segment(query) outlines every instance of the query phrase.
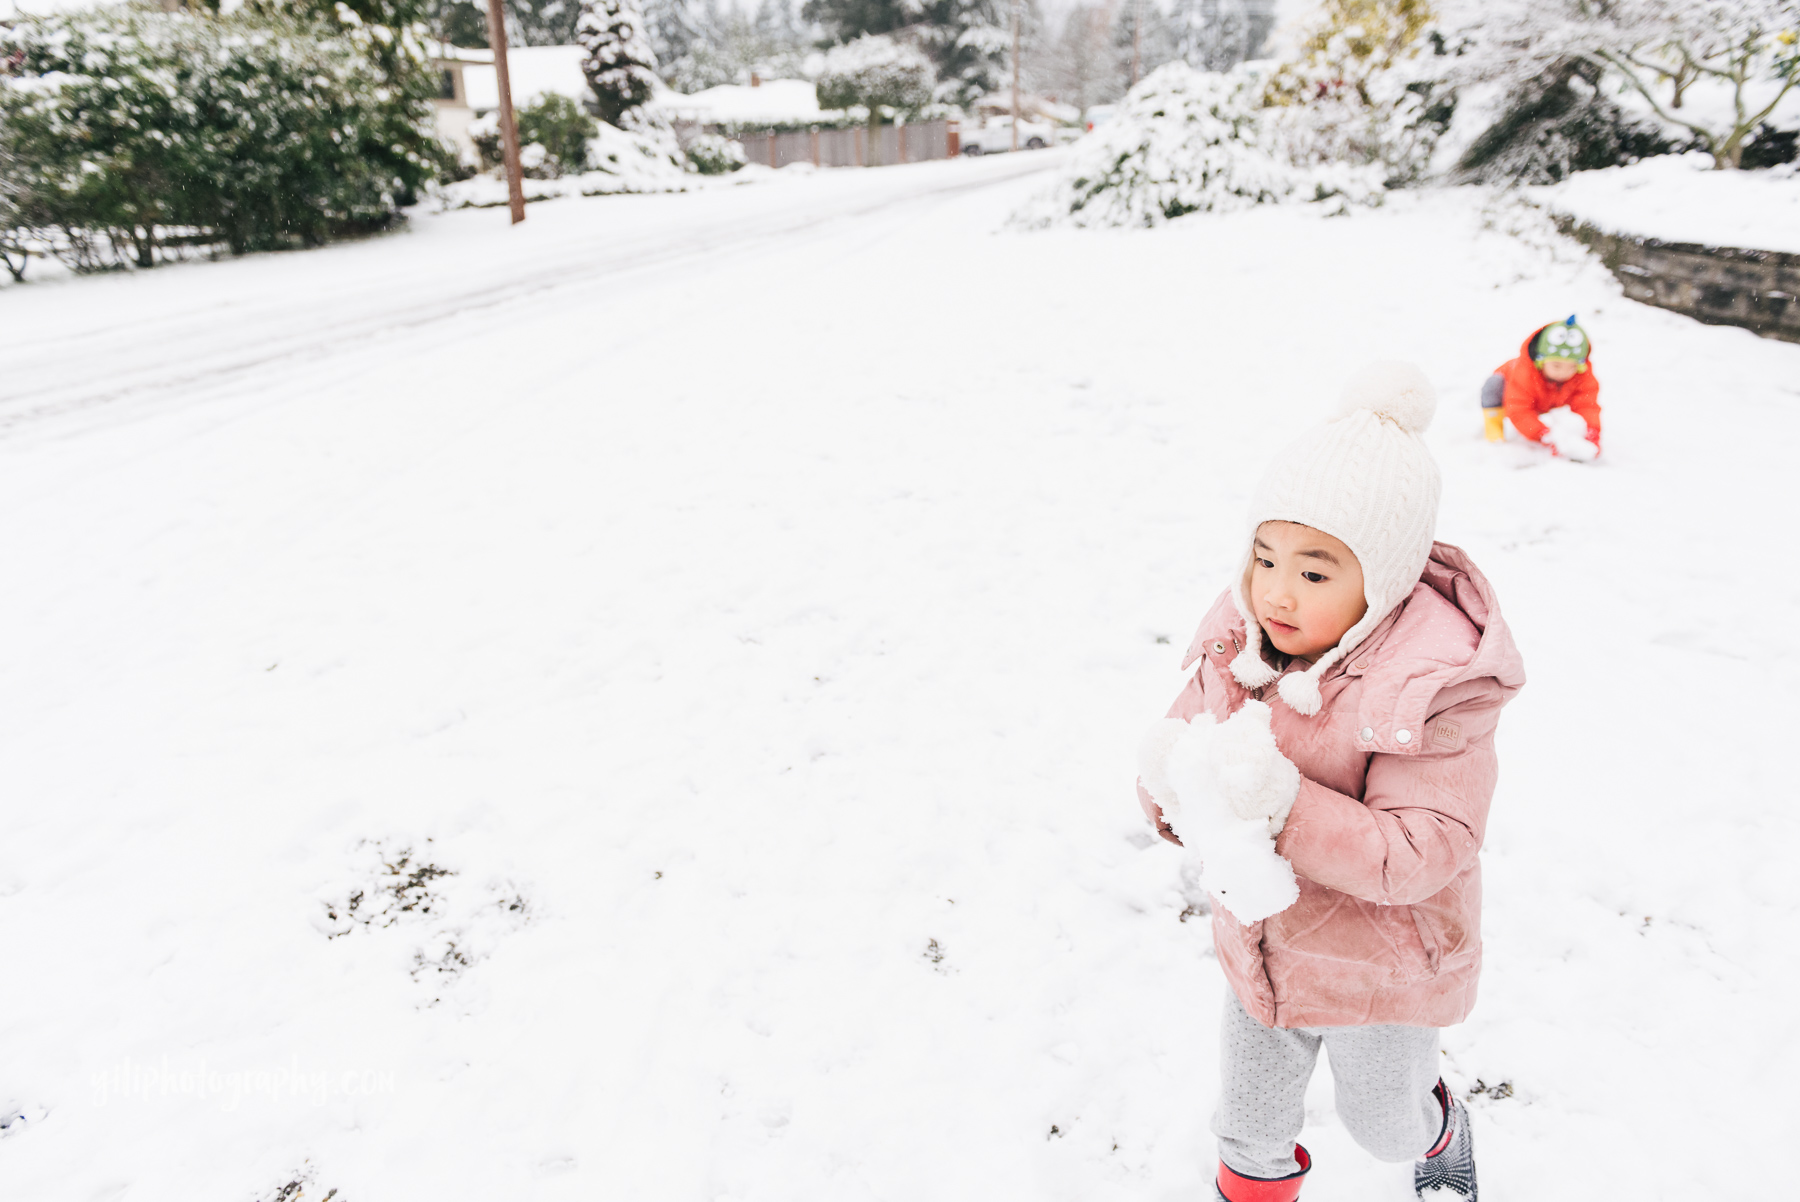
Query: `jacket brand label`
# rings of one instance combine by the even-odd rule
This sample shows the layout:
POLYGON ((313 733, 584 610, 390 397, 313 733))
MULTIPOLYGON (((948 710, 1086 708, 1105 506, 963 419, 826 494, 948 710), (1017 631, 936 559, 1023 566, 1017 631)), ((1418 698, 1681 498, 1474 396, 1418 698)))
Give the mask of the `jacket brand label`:
POLYGON ((1446 721, 1441 721, 1435 724, 1434 733, 1434 742, 1453 748, 1459 744, 1461 737, 1460 725, 1446 721))

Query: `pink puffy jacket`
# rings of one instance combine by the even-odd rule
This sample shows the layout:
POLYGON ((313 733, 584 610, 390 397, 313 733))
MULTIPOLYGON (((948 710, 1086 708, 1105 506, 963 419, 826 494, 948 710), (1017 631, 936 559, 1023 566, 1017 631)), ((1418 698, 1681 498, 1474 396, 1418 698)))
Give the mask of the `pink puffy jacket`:
MULTIPOLYGON (((1481 960, 1479 854, 1497 771, 1494 734, 1500 709, 1524 683, 1523 666, 1488 582, 1460 549, 1437 542, 1418 586, 1354 651, 1328 670, 1321 682, 1323 705, 1314 717, 1301 716, 1279 701, 1274 684, 1252 693, 1233 679, 1228 665, 1243 644, 1245 625, 1228 591, 1206 615, 1182 665, 1201 664, 1168 713, 1185 721, 1203 710, 1222 720, 1254 695, 1271 701, 1277 747, 1300 769, 1303 784, 1276 845, 1301 880, 1296 904, 1263 921, 1242 925, 1215 903, 1214 936, 1218 959, 1244 1008, 1266 1026, 1285 1027, 1391 1024, 1439 1027, 1463 1021, 1474 1005, 1481 960)), ((1153 821, 1159 813, 1140 786, 1140 798, 1153 821)))

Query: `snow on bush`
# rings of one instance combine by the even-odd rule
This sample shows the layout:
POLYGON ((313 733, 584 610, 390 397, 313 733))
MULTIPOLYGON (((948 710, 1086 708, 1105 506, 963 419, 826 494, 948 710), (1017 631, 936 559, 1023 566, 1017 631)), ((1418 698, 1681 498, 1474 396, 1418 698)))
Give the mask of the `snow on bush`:
POLYGON ((0 126, 4 126, 13 222, 36 227, 41 241, 78 270, 128 265, 149 266, 185 245, 225 243, 235 252, 317 242, 332 233, 384 225, 435 172, 444 154, 432 131, 429 98, 436 82, 409 36, 379 40, 302 13, 252 6, 224 16, 118 6, 22 19, 0 33, 0 126))
MULTIPOLYGON (((524 193, 528 202, 565 196, 679 192, 689 190, 698 181, 668 122, 650 117, 641 108, 625 116, 626 128, 597 122, 597 133, 586 142, 587 171, 553 176, 543 167, 548 157, 538 158, 539 167, 524 180, 524 193)), ((509 202, 502 168, 497 165, 482 175, 442 187, 438 193, 438 205, 445 209, 502 206, 509 202)), ((476 136, 497 138, 497 127, 472 131, 476 136)), ((531 147, 522 147, 522 162, 531 147)))
MULTIPOLYGON (((586 171, 590 167, 589 144, 598 134, 598 124, 570 99, 558 93, 543 93, 517 111, 516 118, 523 172, 530 178, 551 179, 586 171)), ((484 170, 495 170, 503 168, 502 139, 497 114, 491 112, 470 123, 469 134, 476 147, 484 170)))
POLYGON ((1600 5, 1585 0, 1451 0, 1445 26, 1460 49, 1455 74, 1466 79, 1496 81, 1517 89, 1575 59, 1586 61, 1639 100, 1665 128, 1706 150, 1720 168, 1740 167, 1745 149, 1762 123, 1776 118, 1786 99, 1800 87, 1800 8, 1791 0, 1616 0, 1600 5))
POLYGON ((930 61, 920 51, 885 36, 866 35, 829 50, 816 85, 819 106, 828 109, 846 109, 856 106, 912 111, 932 102, 935 73, 930 61))
POLYGON ((1325 0, 1305 34, 1298 56, 1278 66, 1265 92, 1265 125, 1279 155, 1295 164, 1317 166, 1341 163, 1382 165, 1389 187, 1417 182, 1427 171, 1434 149, 1455 108, 1449 89, 1437 78, 1440 56, 1427 53, 1432 10, 1418 0, 1325 0))
POLYGON ((1339 204, 1378 204, 1384 173, 1380 167, 1327 163, 1295 164, 1282 155, 1280 141, 1271 136, 1262 102, 1266 77, 1259 67, 1246 63, 1226 73, 1201 73, 1179 60, 1159 68, 1129 93, 1115 117, 1076 143, 1070 161, 1055 184, 1014 217, 1023 226, 1147 227, 1191 213, 1235 210, 1259 204, 1336 199, 1339 204))
POLYGON ((1278 751, 1270 727, 1271 711, 1265 703, 1251 700, 1223 723, 1204 713, 1187 722, 1167 718, 1153 726, 1139 753, 1140 779, 1185 847, 1204 862, 1203 881, 1208 892, 1242 924, 1260 920, 1289 907, 1298 897, 1298 885, 1290 864, 1275 851, 1274 841, 1299 790, 1299 770, 1278 751))
POLYGON ((685 153, 694 170, 703 175, 722 175, 738 170, 747 164, 747 157, 740 142, 722 136, 709 134, 693 138, 685 148, 685 153))
POLYGON ((651 98, 657 85, 657 59, 645 34, 645 19, 634 0, 583 0, 575 38, 585 51, 581 68, 595 96, 602 121, 617 125, 625 115, 651 98))

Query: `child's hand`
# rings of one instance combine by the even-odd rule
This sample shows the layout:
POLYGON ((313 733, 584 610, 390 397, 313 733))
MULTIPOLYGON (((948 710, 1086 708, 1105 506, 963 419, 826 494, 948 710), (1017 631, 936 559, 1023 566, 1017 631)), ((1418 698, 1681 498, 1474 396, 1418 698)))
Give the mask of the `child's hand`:
POLYGON ((1167 821, 1160 806, 1151 798, 1148 792, 1140 783, 1138 791, 1141 806, 1146 816, 1161 837, 1178 846, 1184 846, 1167 821))

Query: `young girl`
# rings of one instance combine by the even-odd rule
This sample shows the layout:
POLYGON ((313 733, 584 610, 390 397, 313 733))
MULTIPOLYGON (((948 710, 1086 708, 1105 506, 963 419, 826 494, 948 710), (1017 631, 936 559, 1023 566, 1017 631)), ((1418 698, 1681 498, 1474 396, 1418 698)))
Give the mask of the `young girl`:
POLYGON ((1204 618, 1182 666, 1200 664, 1168 715, 1209 729, 1258 699, 1238 728, 1262 739, 1285 787, 1247 789, 1241 755, 1200 789, 1175 797, 1164 772, 1147 768, 1138 792, 1146 813, 1165 838, 1216 838, 1199 809, 1228 806, 1240 818, 1264 818, 1298 884, 1298 899, 1258 921, 1239 922, 1216 890, 1213 927, 1217 956, 1229 983, 1223 1023, 1220 1102, 1212 1124, 1219 1143, 1218 1193, 1227 1202, 1293 1202, 1312 1161, 1300 1145, 1305 1092, 1321 1044, 1331 1059, 1338 1114, 1358 1143, 1383 1161, 1415 1160, 1415 1186, 1422 1196, 1477 1198, 1468 1112, 1439 1079, 1438 1029, 1464 1020, 1474 1004, 1480 965, 1478 857, 1497 771, 1494 733, 1500 710, 1524 683, 1522 666, 1488 582, 1460 549, 1433 540, 1440 488, 1437 466, 1420 438, 1437 406, 1429 382, 1410 364, 1378 364, 1352 379, 1337 416, 1281 451, 1255 492, 1246 529, 1244 568, 1204 618))

